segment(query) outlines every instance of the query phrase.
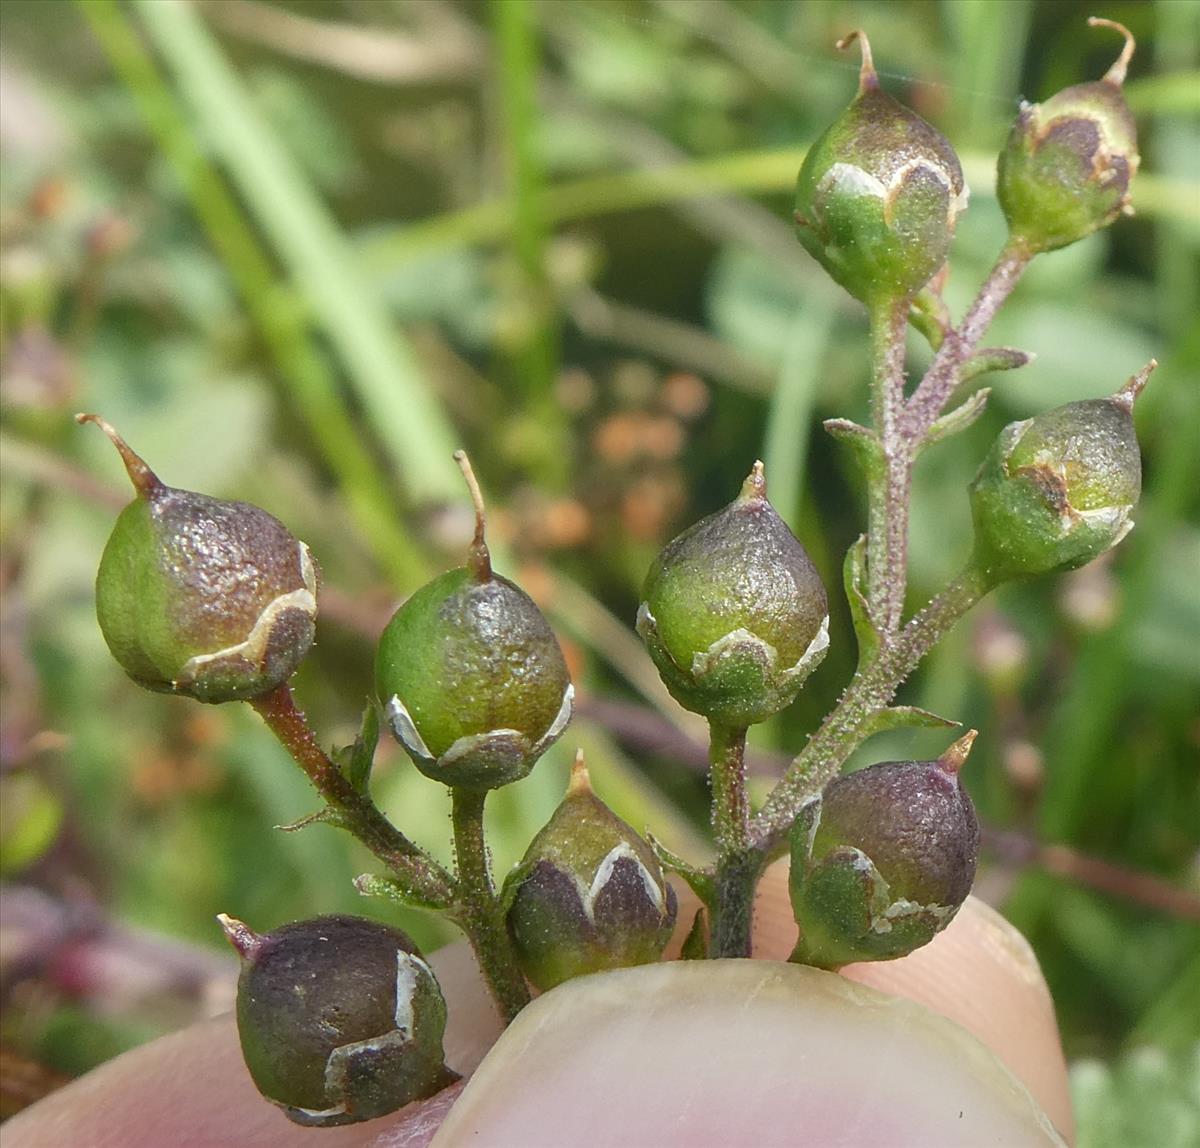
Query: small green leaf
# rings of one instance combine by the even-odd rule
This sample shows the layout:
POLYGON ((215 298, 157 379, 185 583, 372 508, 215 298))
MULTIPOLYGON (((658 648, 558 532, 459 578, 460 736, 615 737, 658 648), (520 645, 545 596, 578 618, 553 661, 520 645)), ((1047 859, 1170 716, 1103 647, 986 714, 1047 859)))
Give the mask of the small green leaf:
POLYGON ((866 583, 866 535, 860 535, 847 551, 843 571, 845 591, 859 648, 859 665, 864 666, 873 660, 881 644, 881 634, 870 613, 870 609, 863 588, 866 583))
POLYGON ((967 359, 960 370, 959 380, 962 384, 988 372, 1019 369, 1031 363, 1037 356, 1033 353, 1009 347, 982 348, 967 359))
POLYGON ((911 325, 926 338, 930 346, 935 352, 939 350, 951 325, 951 318, 947 307, 940 294, 927 286, 917 293, 912 302, 909 319, 911 325))
POLYGON ((368 701, 363 714, 360 732, 351 746, 335 748, 332 753, 334 762, 354 788, 362 793, 366 793, 379 735, 378 713, 373 702, 368 701))
POLYGON ((707 931, 705 925, 705 909, 697 909, 693 922, 683 943, 680 954, 680 960, 705 960, 708 954, 707 931))
POLYGON ((976 421, 984 411, 991 392, 990 388, 983 388, 973 394, 957 407, 932 423, 921 445, 921 449, 952 436, 966 429, 976 421))
POLYGON ((680 876, 705 905, 711 906, 714 902, 716 890, 715 882, 711 876, 696 868, 669 850, 650 834, 646 833, 646 838, 663 869, 680 876))
POLYGON ((871 736, 878 733, 898 728, 960 728, 962 723, 942 717, 931 712, 914 706, 894 706, 881 710, 865 727, 865 736, 871 736))
POLYGON ((823 427, 831 436, 851 447, 860 466, 867 478, 877 478, 883 474, 885 462, 882 444, 874 432, 849 420, 841 418, 824 420, 823 427))
POLYGON ((363 874, 353 880, 354 887, 361 895, 385 898, 403 906, 431 912, 445 912, 451 908, 450 902, 440 899, 433 899, 404 882, 402 878, 395 876, 385 878, 372 874, 363 874))
POLYGON ((322 808, 293 822, 273 827, 284 832, 296 832, 318 823, 331 825, 341 828, 347 828, 346 823, 339 812, 331 806, 323 806, 322 808))

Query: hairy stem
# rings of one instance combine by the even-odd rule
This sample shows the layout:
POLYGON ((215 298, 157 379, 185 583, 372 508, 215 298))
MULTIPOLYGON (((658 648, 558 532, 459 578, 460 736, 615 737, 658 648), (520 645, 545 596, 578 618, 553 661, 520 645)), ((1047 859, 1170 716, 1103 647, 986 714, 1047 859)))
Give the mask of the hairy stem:
POLYGON ((745 727, 731 728, 712 722, 710 726, 710 756, 712 784, 712 818, 718 852, 731 852, 744 848, 748 840, 749 826, 749 808, 746 786, 745 751, 747 731, 745 727))
POLYGON ((910 398, 904 399, 903 356, 908 307, 879 306, 872 309, 872 410, 885 464, 868 475, 869 501, 867 595, 873 621, 879 629, 879 649, 873 660, 860 667, 839 701, 786 772, 751 825, 752 846, 768 853, 775 848, 803 802, 829 781, 866 734, 870 723, 891 701, 898 687, 949 628, 992 587, 972 564, 901 629, 907 573, 907 538, 912 466, 930 430, 959 383, 963 369, 999 309, 1011 293, 1035 253, 1010 238, 958 328, 948 331, 926 374, 910 398))
POLYGON ((290 688, 286 683, 248 702, 305 773, 326 802, 338 824, 350 831, 409 888, 432 904, 450 903, 454 892, 452 878, 442 867, 389 822, 366 794, 355 788, 320 747, 302 712, 297 707, 290 688))
POLYGON ((786 831, 806 797, 820 790, 834 775, 863 738, 867 724, 891 702, 897 688, 952 626, 992 588, 985 576, 972 564, 953 580, 890 641, 882 647, 877 658, 855 675, 838 703, 792 763, 751 825, 754 847, 770 852, 786 831))
POLYGON ((749 957, 751 949, 751 923, 754 886, 763 864, 750 841, 750 816, 745 769, 746 727, 732 728, 712 722, 710 726, 710 752, 712 799, 712 820, 717 849, 716 896, 713 911, 711 955, 715 957, 749 957))
POLYGON ((453 835, 457 860, 456 917, 469 937, 481 970, 506 1022, 511 1021, 530 1000, 529 990, 519 968, 499 902, 492 884, 483 827, 483 812, 487 790, 455 787, 451 789, 453 835))
POLYGON ((948 334, 921 382, 904 408, 904 429, 911 442, 918 447, 925 433, 942 411, 958 384, 961 368, 976 348, 1001 306, 1008 298, 1035 254, 1011 238, 1001 252, 961 324, 948 334))
POLYGON ((906 586, 908 519, 913 451, 903 428, 904 400, 904 357, 909 303, 907 299, 873 308, 871 316, 872 362, 871 406, 874 426, 883 448, 884 465, 880 473, 868 474, 868 539, 867 548, 868 600, 872 613, 885 636, 899 630, 906 586))
POLYGON ((511 1020, 530 998, 518 968, 489 875, 481 816, 486 791, 453 790, 453 831, 458 860, 457 880, 388 821, 365 793, 354 787, 320 747, 302 712, 297 708, 290 688, 285 684, 249 702, 326 800, 335 822, 353 834, 387 866, 407 892, 417 895, 427 904, 446 906, 470 939, 485 978, 506 1020, 511 1020))

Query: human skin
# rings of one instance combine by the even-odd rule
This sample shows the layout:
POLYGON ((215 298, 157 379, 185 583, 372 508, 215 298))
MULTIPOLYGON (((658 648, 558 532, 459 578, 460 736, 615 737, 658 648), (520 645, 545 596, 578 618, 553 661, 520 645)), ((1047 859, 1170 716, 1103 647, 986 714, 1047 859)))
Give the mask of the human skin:
MULTIPOLYGON (((31 1107, 4 1126, 4 1148, 224 1148, 423 1148, 426 1144, 534 1145, 646 1145, 765 1144, 897 1148, 902 1144, 1054 1144, 1056 1140, 1037 1107, 1069 1143, 1073 1132, 1065 1068, 1050 996, 1029 945, 998 914, 973 898, 933 943, 901 960, 850 966, 840 975, 782 965, 794 941, 784 870, 776 865, 762 881, 756 905, 755 962, 691 962, 601 975, 570 982, 534 1003, 499 1042, 502 1026, 465 945, 453 945, 431 957, 451 1007, 445 1047, 449 1064, 470 1078, 429 1100, 379 1120, 331 1129, 301 1129, 258 1096, 242 1064, 232 1017, 221 1017, 153 1042, 111 1061, 31 1107), (964 1122, 945 1133, 945 1114, 964 1122)), ((694 905, 682 897, 680 920, 689 923, 694 905)))

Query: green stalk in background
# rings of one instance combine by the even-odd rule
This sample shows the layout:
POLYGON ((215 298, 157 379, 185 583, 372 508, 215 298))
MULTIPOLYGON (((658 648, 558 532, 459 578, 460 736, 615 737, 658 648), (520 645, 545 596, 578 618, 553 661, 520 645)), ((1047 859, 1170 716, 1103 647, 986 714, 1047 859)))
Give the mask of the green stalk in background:
POLYGON ((150 0, 134 0, 134 7, 150 40, 163 56, 197 122, 197 131, 213 148, 295 282, 341 360, 372 427, 414 502, 457 499, 461 481, 452 458, 454 433, 431 390, 416 357, 393 325, 381 297, 360 270, 355 252, 326 207, 258 113, 253 102, 194 6, 150 0))
POLYGON ((558 368, 560 333, 547 271, 547 241, 550 221, 543 206, 544 177, 538 153, 536 90, 539 49, 535 13, 527 0, 492 0, 492 13, 497 51, 495 75, 498 90, 513 248, 519 279, 509 301, 519 317, 511 361, 512 389, 523 396, 524 413, 536 428, 536 435, 523 436, 523 454, 530 472, 537 472, 541 481, 562 488, 567 479, 564 420, 551 392, 558 368))
POLYGON ((278 281, 268 259, 222 176, 214 169, 196 143, 182 108, 115 0, 82 0, 79 6, 114 69, 134 99, 154 139, 171 164, 211 242, 231 276, 284 379, 291 399, 332 473, 336 475, 359 528, 387 574, 401 586, 417 585, 429 575, 422 556, 395 513, 392 484, 362 447, 360 431, 349 414, 335 380, 309 334, 305 312, 289 287, 278 281))
POLYGON ((498 89, 507 187, 510 195, 513 250, 521 272, 520 301, 529 311, 529 326, 519 358, 525 375, 521 381, 528 394, 536 395, 551 383, 557 355, 553 330, 549 323, 545 259, 547 228, 540 201, 544 182, 537 146, 536 76, 538 63, 538 46, 533 14, 525 0, 499 0, 491 5, 498 55, 495 77, 498 89))
MULTIPOLYGON (((584 177, 546 187, 542 199, 543 217, 548 225, 604 216, 718 194, 738 193, 762 195, 791 191, 806 151, 798 148, 772 149, 732 153, 661 168, 641 169, 584 177)), ((441 248, 498 242, 512 232, 512 217, 506 200, 483 203, 384 232, 365 243, 362 249, 369 270, 382 271, 424 252, 441 248)), ((1167 178, 1139 171, 1137 214, 1144 217, 1162 217, 1193 226, 1200 222, 1200 200, 1195 183, 1179 178, 1167 178)), ((975 151, 960 155, 964 175, 975 196, 994 196, 995 158, 975 151)), ((1195 106, 1182 100, 1175 85, 1155 90, 1173 110, 1190 110, 1195 106)), ((1128 90, 1135 92, 1138 85, 1131 83, 1128 90)))
POLYGON ((770 480, 772 501, 781 518, 795 528, 798 523, 810 432, 823 363, 830 343, 837 309, 836 296, 829 292, 814 292, 797 311, 768 413, 763 460, 770 480))

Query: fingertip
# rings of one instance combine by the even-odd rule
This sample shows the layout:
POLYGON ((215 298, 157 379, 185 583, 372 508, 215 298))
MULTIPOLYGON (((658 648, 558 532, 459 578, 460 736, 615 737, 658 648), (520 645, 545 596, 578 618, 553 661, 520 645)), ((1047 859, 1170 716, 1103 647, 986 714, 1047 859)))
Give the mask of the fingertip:
POLYGON ((1074 1130, 1067 1071, 1052 1000, 1035 954, 1025 938, 993 908, 973 897, 968 899, 951 925, 926 946, 901 960, 849 966, 841 971, 847 978, 915 1001, 962 1026, 990 1047, 1026 1086, 1067 1140, 1073 1139, 1074 1130))
MULTIPOLYGON (((847 966, 841 973, 849 979, 917 1002, 962 1026, 993 1050, 1030 1091, 1068 1141, 1073 1137, 1074 1123, 1071 1109, 1067 1070, 1050 993, 1033 950, 1023 936, 993 908, 971 896, 951 924, 928 945, 901 959, 847 966)), ((755 955, 768 959, 786 959, 794 946, 797 932, 788 898, 786 861, 772 866, 761 881, 755 908, 755 955)))
POLYGON ((961 1028, 919 1006, 819 970, 776 962, 727 960, 648 965, 572 980, 535 1001, 512 1023, 480 1066, 432 1142, 436 1148, 485 1143, 491 1148, 556 1148, 577 1142, 600 1148, 652 1143, 657 1148, 702 1144, 781 1146, 803 1141, 830 1148, 959 1146, 963 1144, 1050 1145, 1062 1144, 1027 1092, 993 1054, 961 1028))

